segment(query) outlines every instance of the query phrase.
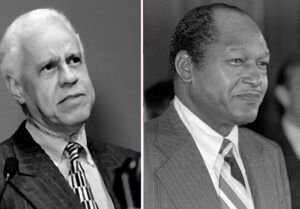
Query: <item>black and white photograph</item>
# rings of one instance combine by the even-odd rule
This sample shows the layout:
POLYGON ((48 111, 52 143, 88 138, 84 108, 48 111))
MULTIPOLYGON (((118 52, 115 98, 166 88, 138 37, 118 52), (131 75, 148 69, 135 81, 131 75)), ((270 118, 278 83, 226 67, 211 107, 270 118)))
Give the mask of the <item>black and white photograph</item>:
POLYGON ((0 50, 0 65, 2 78, 0 84, 1 99, 0 104, 0 209, 84 209, 114 209, 141 208, 141 90, 141 31, 140 22, 141 2, 137 0, 131 1, 91 1, 14 0, 10 1, 0 1, 0 31, 1 35, 0 50))
POLYGON ((300 55, 299 50, 300 24, 300 5, 298 1, 242 0, 188 0, 184 1, 176 0, 171 1, 145 0, 143 6, 144 10, 144 96, 143 100, 144 116, 144 209, 168 209, 173 208, 196 209, 225 209, 300 208, 300 102, 300 55))

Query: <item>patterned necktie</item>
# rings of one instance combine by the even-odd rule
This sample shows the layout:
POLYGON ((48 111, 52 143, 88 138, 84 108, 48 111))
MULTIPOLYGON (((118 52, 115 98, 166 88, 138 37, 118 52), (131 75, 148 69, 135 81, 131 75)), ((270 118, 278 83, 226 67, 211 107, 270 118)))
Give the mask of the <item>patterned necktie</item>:
POLYGON ((224 159, 223 165, 221 169, 219 180, 220 199, 223 209, 247 209, 248 202, 246 189, 245 188, 245 182, 243 176, 239 167, 236 161, 232 151, 233 145, 229 140, 225 138, 219 153, 224 159))
POLYGON ((98 209, 97 203, 95 201, 90 187, 88 182, 83 168, 78 160, 79 158, 79 152, 81 148, 82 150, 82 146, 77 143, 73 142, 71 142, 66 146, 66 150, 68 154, 70 161, 69 182, 70 185, 74 192, 79 198, 82 205, 87 209, 98 209))

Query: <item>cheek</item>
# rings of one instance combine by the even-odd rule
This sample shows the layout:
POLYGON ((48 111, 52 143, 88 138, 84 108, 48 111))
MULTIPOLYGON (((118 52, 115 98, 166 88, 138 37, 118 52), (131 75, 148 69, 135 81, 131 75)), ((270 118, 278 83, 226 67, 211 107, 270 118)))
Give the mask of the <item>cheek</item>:
POLYGON ((31 88, 32 92, 34 92, 34 95, 32 95, 36 101, 37 105, 42 109, 47 109, 51 108, 52 109, 55 104, 56 98, 55 100, 54 94, 55 96, 55 88, 54 88, 50 85, 46 85, 48 84, 44 82, 44 84, 40 85, 36 85, 31 88))
POLYGON ((31 103, 37 103, 38 98, 38 94, 37 89, 35 86, 35 83, 31 81, 25 80, 24 79, 22 85, 23 87, 25 99, 26 100, 25 102, 28 106, 31 103))
POLYGON ((264 76, 263 74, 262 85, 262 91, 266 92, 268 88, 268 78, 266 73, 264 76))
POLYGON ((80 78, 82 78, 81 81, 82 85, 86 88, 86 90, 91 97, 95 97, 95 94, 93 85, 88 75, 88 74, 85 75, 80 78))

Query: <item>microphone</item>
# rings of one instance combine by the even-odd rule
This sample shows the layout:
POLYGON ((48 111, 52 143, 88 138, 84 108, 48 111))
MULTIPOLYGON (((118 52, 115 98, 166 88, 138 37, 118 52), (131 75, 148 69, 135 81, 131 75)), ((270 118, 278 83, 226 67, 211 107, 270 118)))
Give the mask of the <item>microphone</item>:
POLYGON ((5 180, 4 187, 1 192, 0 197, 0 204, 1 206, 1 202, 8 183, 10 179, 12 179, 18 171, 19 163, 17 159, 13 157, 9 157, 11 158, 7 158, 4 167, 4 176, 5 180))
POLYGON ((5 180, 6 182, 12 178, 13 178, 16 173, 17 173, 19 164, 18 160, 16 158, 10 157, 11 158, 7 158, 6 161, 4 168, 4 174, 5 180))
POLYGON ((121 169, 122 169, 121 177, 121 181, 123 188, 124 195, 127 209, 137 209, 136 205, 137 206, 140 205, 139 195, 140 193, 140 159, 137 160, 129 158, 127 159, 126 159, 121 169))

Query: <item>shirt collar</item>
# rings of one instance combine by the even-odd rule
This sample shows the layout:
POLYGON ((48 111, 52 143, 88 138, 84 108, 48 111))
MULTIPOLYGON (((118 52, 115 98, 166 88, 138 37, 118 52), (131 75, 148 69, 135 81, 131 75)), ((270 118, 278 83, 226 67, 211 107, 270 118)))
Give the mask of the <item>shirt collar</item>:
MULTIPOLYGON (((40 145, 52 160, 53 160, 56 165, 60 163, 64 158, 65 157, 64 152, 66 145, 70 142, 64 139, 49 135, 39 129, 31 123, 30 124, 27 120, 25 128, 28 130, 34 141, 40 145)), ((83 125, 79 132, 76 136, 72 137, 76 143, 80 144, 88 155, 89 157, 89 152, 87 146, 87 139, 86 137, 85 126, 83 125)))
MULTIPOLYGON (((174 99, 174 104, 175 108, 184 124, 191 134, 196 143, 197 146, 207 166, 213 167, 215 163, 224 138, 223 136, 218 133, 198 117, 192 112, 181 102, 176 95, 174 99)), ((235 147, 238 153, 238 126, 235 125, 230 132, 226 138, 232 142, 235 147)))

